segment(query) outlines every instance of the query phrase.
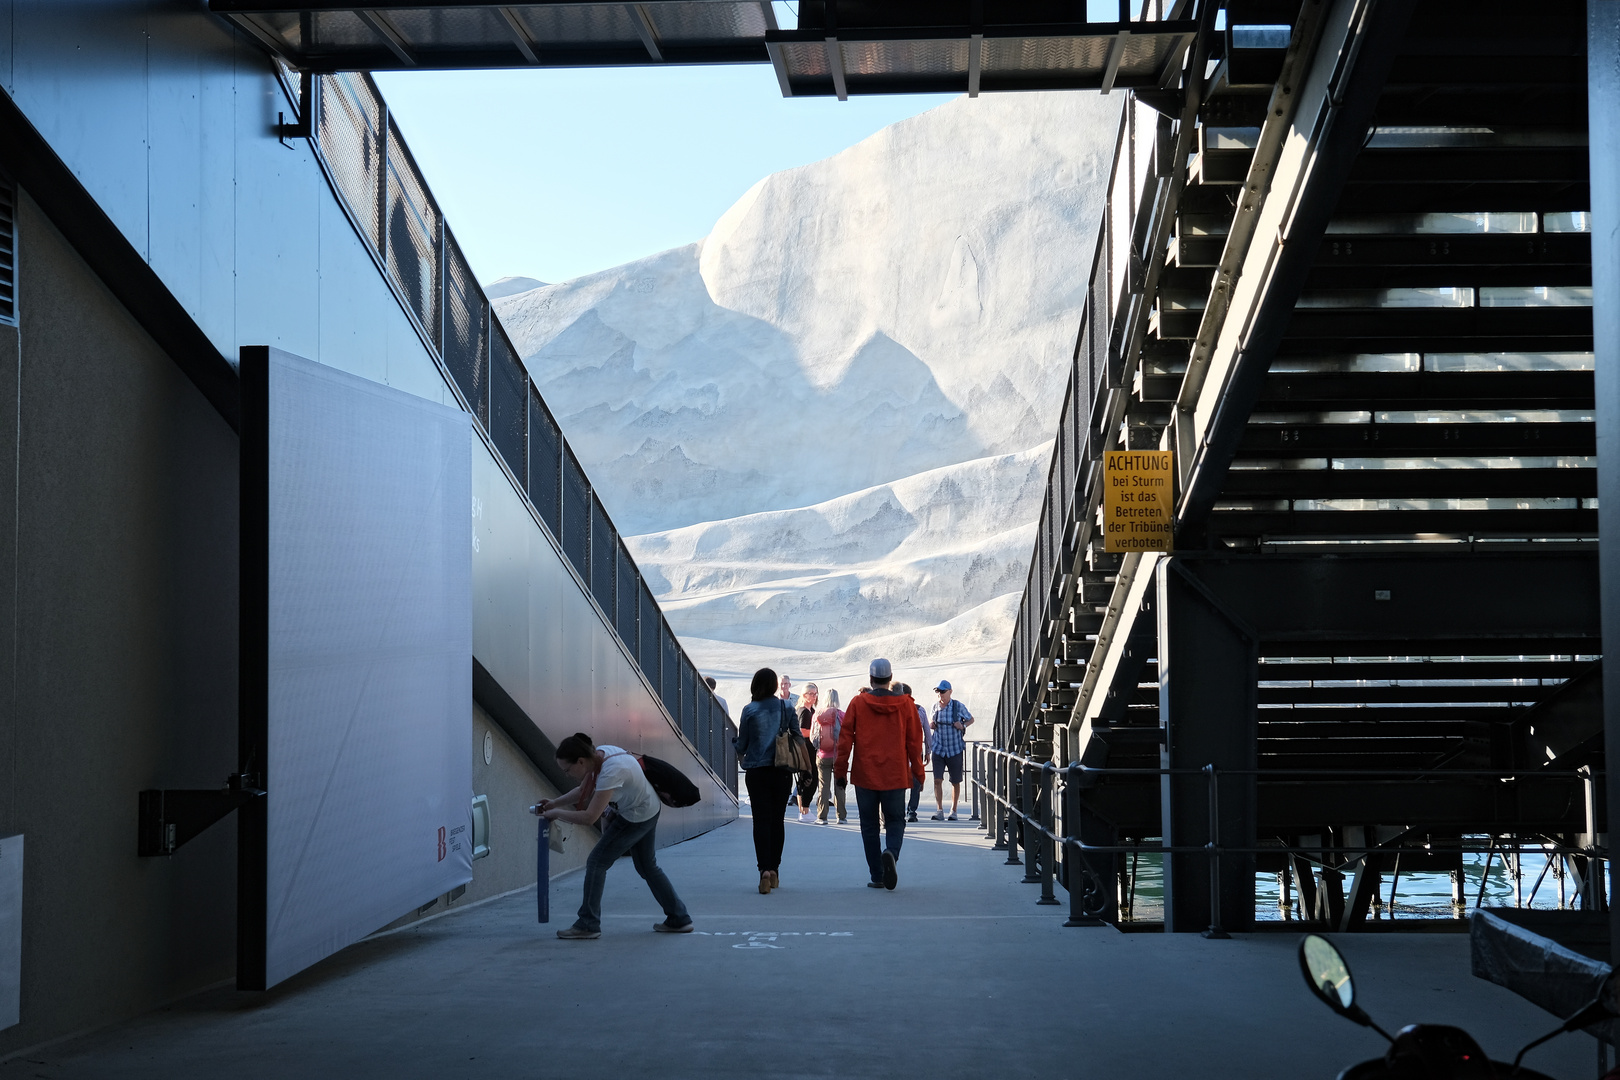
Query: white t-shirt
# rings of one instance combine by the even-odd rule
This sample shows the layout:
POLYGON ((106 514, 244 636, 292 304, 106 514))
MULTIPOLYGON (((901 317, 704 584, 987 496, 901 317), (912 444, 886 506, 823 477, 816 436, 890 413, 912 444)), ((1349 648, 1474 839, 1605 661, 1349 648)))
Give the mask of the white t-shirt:
POLYGON ((596 747, 606 756, 597 779, 597 792, 610 791, 614 793, 610 801, 625 820, 631 823, 645 822, 660 812, 661 805, 639 762, 624 749, 609 744, 596 747))

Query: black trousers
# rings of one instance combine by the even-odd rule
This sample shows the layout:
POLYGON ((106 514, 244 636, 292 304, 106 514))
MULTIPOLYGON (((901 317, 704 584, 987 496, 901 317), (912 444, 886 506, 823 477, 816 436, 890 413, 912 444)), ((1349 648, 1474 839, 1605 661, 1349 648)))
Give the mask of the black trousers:
POLYGON ((745 784, 750 798, 754 840, 758 869, 762 872, 779 870, 785 839, 785 825, 784 816, 792 786, 793 774, 770 766, 745 769, 745 784))

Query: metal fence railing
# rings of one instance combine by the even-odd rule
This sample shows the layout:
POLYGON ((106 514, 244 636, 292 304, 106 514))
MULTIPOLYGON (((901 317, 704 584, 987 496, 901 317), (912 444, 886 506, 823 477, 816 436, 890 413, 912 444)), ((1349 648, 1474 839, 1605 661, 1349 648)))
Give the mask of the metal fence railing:
POLYGON ((1032 719, 1040 710, 1041 663, 1053 653, 1058 635, 1084 636, 1077 630, 1060 626, 1057 616, 1064 584, 1091 535, 1090 515, 1101 495, 1097 483, 1102 452, 1118 443, 1113 421, 1115 396, 1127 380, 1125 357, 1146 316, 1142 293, 1150 228, 1165 214, 1172 141, 1170 120, 1131 99, 1122 115, 1104 211, 1068 378, 1029 571, 1009 650, 995 724, 995 740, 1000 746, 1024 746, 1032 719))
POLYGON ((317 154, 347 211, 414 322, 423 342, 448 374, 465 409, 472 414, 541 525, 557 543, 564 556, 679 730, 731 791, 736 792, 736 768, 730 737, 736 730, 675 637, 588 478, 525 369, 445 221, 372 79, 364 73, 343 73, 310 79, 310 100, 301 103, 317 154))
MULTIPOLYGON (((972 821, 981 821, 996 850, 1007 851, 1006 865, 1025 865, 1024 882, 1041 886, 1038 905, 1059 905, 1054 886, 1059 883, 1070 893, 1067 926, 1098 925, 1113 902, 1119 910, 1130 910, 1129 900, 1105 893, 1105 862, 1128 854, 1185 855, 1209 859, 1209 937, 1228 937, 1219 896, 1222 856, 1287 855, 1336 873, 1353 872, 1358 861, 1372 854, 1398 854, 1403 848, 1372 845, 1337 850, 1337 867, 1320 847, 1223 843, 1220 839, 1220 786, 1223 775, 1240 783, 1260 779, 1313 783, 1349 780, 1374 783, 1471 780, 1499 785, 1517 781, 1578 786, 1602 785, 1604 776, 1585 771, 1436 769, 1307 769, 1127 768, 1089 767, 1078 763, 1061 766, 980 743, 970 743, 969 782, 972 821), (1089 843, 1080 838, 1078 801, 1083 784, 1108 777, 1155 781, 1167 776, 1202 777, 1208 790, 1209 812, 1205 843, 1166 844, 1159 840, 1106 844, 1089 843)), ((1519 856, 1525 848, 1580 863, 1576 884, 1582 906, 1593 911, 1605 904, 1608 847, 1601 844, 1593 807, 1588 810, 1586 846, 1561 843, 1544 836, 1493 835, 1484 847, 1461 842, 1444 848, 1449 855, 1487 854, 1486 876, 1491 856, 1519 856)), ((1483 903, 1486 879, 1482 876, 1475 907, 1483 903)), ((1514 906, 1520 906, 1516 885, 1514 906)))

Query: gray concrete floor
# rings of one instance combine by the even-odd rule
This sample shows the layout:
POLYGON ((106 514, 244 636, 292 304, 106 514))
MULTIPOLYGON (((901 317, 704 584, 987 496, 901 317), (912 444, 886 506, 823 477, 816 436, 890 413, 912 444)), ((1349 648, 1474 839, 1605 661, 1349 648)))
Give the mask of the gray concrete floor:
MULTIPOLYGON (((694 1077, 1331 1077, 1352 1061, 1382 1053, 1382 1039, 1331 1014, 1301 984, 1292 932, 1222 940, 1062 927, 1065 908, 1036 907, 1037 886, 1023 885, 974 825, 925 823, 909 829, 896 892, 868 890, 856 827, 790 823, 780 892, 759 896, 748 819, 662 852, 659 858, 695 916, 698 934, 671 937, 650 931, 660 914, 626 859, 609 874, 602 939, 588 943, 556 940, 580 901, 578 874, 553 883, 551 925, 536 925, 533 892, 520 893, 360 943, 264 995, 214 992, 0 1066, 0 1080, 230 1076, 235 1080, 269 1078, 694 1077)), ((1467 937, 1459 934, 1373 934, 1340 938, 1367 1011, 1389 1030, 1414 1021, 1462 1024, 1496 1057, 1556 1025, 1552 1019, 1513 994, 1469 976, 1467 937)), ((1557 1077, 1595 1077, 1594 1040, 1574 1034, 1533 1053, 1528 1063, 1557 1077)))

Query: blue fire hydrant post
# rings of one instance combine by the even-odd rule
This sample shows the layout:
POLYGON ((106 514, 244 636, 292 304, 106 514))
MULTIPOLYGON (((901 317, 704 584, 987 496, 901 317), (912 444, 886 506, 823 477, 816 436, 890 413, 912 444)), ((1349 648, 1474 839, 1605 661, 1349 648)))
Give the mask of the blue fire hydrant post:
POLYGON ((538 922, 542 924, 549 922, 549 847, 551 823, 542 816, 539 821, 537 848, 537 908, 538 922))

